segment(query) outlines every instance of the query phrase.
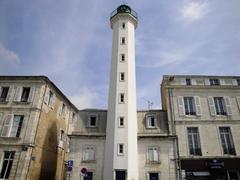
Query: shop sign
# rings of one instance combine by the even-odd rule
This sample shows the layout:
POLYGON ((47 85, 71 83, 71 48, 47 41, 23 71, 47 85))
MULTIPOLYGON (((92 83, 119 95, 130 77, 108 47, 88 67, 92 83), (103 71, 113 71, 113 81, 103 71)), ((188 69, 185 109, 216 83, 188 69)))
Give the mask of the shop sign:
POLYGON ((210 160, 206 162, 206 166, 210 168, 211 169, 220 169, 224 167, 224 162, 223 161, 214 159, 215 160, 210 160))

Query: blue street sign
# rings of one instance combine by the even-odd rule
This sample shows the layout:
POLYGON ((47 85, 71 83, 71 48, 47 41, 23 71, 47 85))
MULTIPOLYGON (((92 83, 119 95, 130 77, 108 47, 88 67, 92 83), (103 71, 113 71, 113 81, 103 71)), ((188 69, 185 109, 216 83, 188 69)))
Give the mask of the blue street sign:
POLYGON ((74 166, 73 165, 73 160, 68 160, 67 162, 67 166, 70 167, 74 166))

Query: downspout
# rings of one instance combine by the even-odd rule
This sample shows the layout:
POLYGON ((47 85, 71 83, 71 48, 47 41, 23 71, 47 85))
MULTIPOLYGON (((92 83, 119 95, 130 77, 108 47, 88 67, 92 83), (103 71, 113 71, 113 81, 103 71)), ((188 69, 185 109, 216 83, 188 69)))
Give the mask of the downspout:
POLYGON ((69 115, 67 123, 66 136, 67 134, 66 138, 67 136, 66 140, 65 144, 66 143, 65 147, 64 151, 63 160, 62 166, 61 170, 62 168, 61 175, 61 179, 63 179, 63 175, 65 175, 62 173, 66 173, 64 171, 65 157, 66 153, 68 153, 66 150, 69 148, 67 147, 66 146, 68 144, 70 144, 66 142, 69 140, 70 141, 69 139, 71 138, 68 139, 68 133, 70 124, 70 120, 71 116, 70 111, 69 109, 69 115))
POLYGON ((174 143, 176 148, 173 149, 176 149, 175 156, 177 155, 176 160, 175 166, 176 170, 176 177, 179 177, 176 179, 182 180, 181 171, 181 166, 179 151, 179 147, 178 136, 176 134, 175 121, 175 117, 173 107, 174 109, 173 102, 173 93, 172 88, 168 88, 168 92, 169 106, 170 115, 171 123, 171 127, 172 133, 175 137, 175 143, 174 143))
POLYGON ((36 131, 35 136, 34 134, 34 139, 33 143, 31 147, 31 155, 29 160, 29 164, 27 168, 26 178, 24 179, 28 179, 28 174, 32 160, 31 158, 32 158, 33 153, 33 149, 35 146, 37 134, 38 129, 41 116, 43 107, 44 99, 44 98, 46 94, 47 87, 47 83, 45 80, 45 87, 42 101, 41 105, 40 112, 37 124, 36 131))

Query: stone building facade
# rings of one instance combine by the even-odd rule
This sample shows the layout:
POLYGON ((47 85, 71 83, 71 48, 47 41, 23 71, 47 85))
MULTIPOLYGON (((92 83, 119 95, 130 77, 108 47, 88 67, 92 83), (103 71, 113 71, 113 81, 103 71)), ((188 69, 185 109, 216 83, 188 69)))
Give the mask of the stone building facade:
POLYGON ((163 77, 162 86, 162 109, 168 112, 169 129, 172 135, 176 135, 178 138, 178 144, 175 146, 179 153, 179 167, 182 171, 182 179, 202 179, 207 180, 211 179, 222 180, 239 180, 240 166, 240 81, 240 77, 226 76, 183 76, 169 75, 163 77))
POLYGON ((66 147, 68 127, 69 122, 72 122, 77 116, 77 109, 61 92, 47 77, 41 76, 0 76, 0 171, 0 179, 32 179, 63 179, 65 166, 64 163, 67 148, 66 147))
MULTIPOLYGON (((177 175, 176 174, 175 152, 173 147, 176 137, 172 136, 169 136, 167 121, 167 112, 160 110, 146 110, 141 111, 137 111, 138 137, 137 143, 138 145, 138 157, 139 179, 144 180, 148 180, 156 178, 163 179, 175 180, 177 175)), ((107 155, 105 153, 106 128, 107 110, 91 109, 87 109, 79 111, 79 117, 73 126, 74 128, 70 135, 70 148, 69 159, 74 161, 73 170, 68 176, 72 179, 85 179, 80 173, 81 168, 86 168, 89 176, 92 179, 103 180, 104 163, 104 159, 107 155)), ((121 122, 118 126, 121 127, 121 122)))

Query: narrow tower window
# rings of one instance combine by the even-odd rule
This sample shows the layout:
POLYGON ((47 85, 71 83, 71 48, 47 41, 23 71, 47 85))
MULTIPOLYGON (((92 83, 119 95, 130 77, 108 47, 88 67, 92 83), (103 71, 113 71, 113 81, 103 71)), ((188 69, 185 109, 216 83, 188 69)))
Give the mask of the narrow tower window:
POLYGON ((125 54, 121 54, 121 61, 124 62, 125 60, 125 54))
POLYGON ((125 73, 124 72, 120 72, 120 81, 124 81, 125 79, 125 73))
POLYGON ((120 116, 122 117, 119 117, 119 127, 124 127, 124 117, 120 116))
POLYGON ((122 144, 118 144, 118 155, 124 155, 124 145, 122 144))
POLYGON ((125 37, 122 37, 121 40, 121 44, 123 44, 124 46, 125 42, 125 37))
POLYGON ((122 24, 122 29, 125 29, 126 26, 124 21, 122 24))
POLYGON ((124 93, 120 93, 120 103, 124 103, 124 93))

